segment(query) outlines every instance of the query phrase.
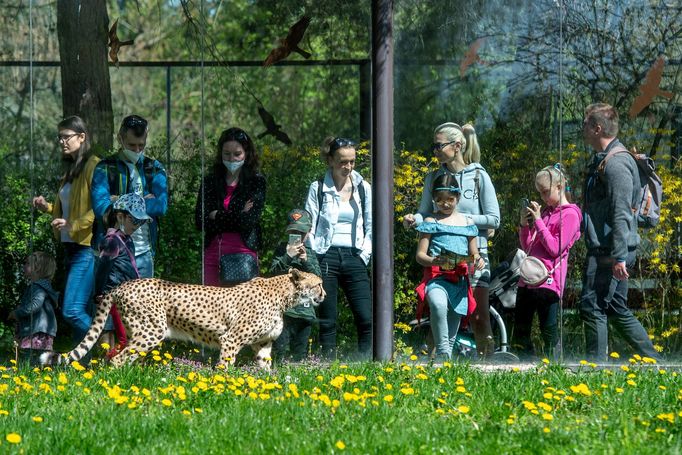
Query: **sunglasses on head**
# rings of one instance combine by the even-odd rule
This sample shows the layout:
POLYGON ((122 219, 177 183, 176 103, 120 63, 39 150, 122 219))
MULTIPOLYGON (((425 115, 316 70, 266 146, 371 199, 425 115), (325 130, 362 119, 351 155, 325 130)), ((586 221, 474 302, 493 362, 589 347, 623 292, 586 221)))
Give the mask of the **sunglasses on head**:
POLYGON ((349 139, 337 137, 331 142, 330 147, 330 153, 332 153, 341 148, 348 147, 355 147, 357 144, 353 141, 349 139))
POLYGON ((238 130, 237 131, 231 132, 227 137, 228 140, 236 140, 240 142, 249 142, 249 137, 244 131, 238 130))
POLYGON ((432 151, 439 151, 439 152, 449 145, 456 143, 458 141, 449 141, 451 142, 441 143, 432 143, 431 148, 432 151))
POLYGON ((132 115, 127 117, 122 120, 122 126, 128 129, 133 129, 140 128, 145 129, 149 123, 145 119, 136 115, 132 115))

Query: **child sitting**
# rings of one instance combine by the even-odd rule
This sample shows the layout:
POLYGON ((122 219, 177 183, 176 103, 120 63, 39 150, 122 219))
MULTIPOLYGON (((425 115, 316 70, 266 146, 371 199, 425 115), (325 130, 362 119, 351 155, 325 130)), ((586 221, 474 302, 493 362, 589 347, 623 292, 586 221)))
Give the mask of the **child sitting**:
MULTIPOLYGON (((432 217, 428 217, 416 229, 421 233, 416 255, 417 262, 424 267, 424 278, 417 291, 421 301, 428 301, 430 313, 430 320, 436 351, 436 360, 443 361, 451 358, 461 318, 471 314, 475 308, 475 302, 469 284, 467 258, 473 257, 473 266, 480 271, 486 264, 479 254, 477 244, 478 229, 470 217, 457 212, 457 206, 461 193, 456 178, 449 174, 444 174, 434 180, 432 192, 436 212, 432 217)), ((418 317, 422 314, 418 308, 418 317)))
MULTIPOLYGON (((134 244, 131 235, 140 227, 150 219, 145 210, 145 201, 141 196, 134 193, 129 193, 121 196, 114 202, 112 210, 107 216, 108 229, 99 246, 99 258, 95 275, 95 292, 96 300, 125 281, 136 279, 140 277, 135 260, 134 244)), ((124 346, 126 338, 124 329, 114 304, 111 311, 115 329, 120 342, 124 346)), ((114 345, 111 332, 102 339, 110 346, 114 345)))
MULTIPOLYGON (((294 268, 321 276, 321 272, 315 252, 305 243, 312 225, 310 213, 306 210, 300 209, 294 209, 287 215, 288 225, 286 229, 288 236, 288 241, 282 241, 275 251, 275 255, 269 272, 274 275, 287 273, 290 268, 294 268)), ((282 358, 289 347, 289 354, 294 361, 299 361, 305 358, 307 353, 308 340, 311 332, 312 324, 315 320, 315 309, 308 303, 287 310, 284 314, 284 327, 281 334, 274 344, 274 351, 277 358, 282 358)))
POLYGON ((9 319, 17 321, 16 337, 18 342, 19 358, 30 363, 39 356, 42 351, 52 351, 53 343, 57 330, 57 323, 54 309, 58 301, 58 293, 52 289, 50 282, 55 273, 56 267, 54 257, 44 252, 35 252, 26 259, 23 270, 25 276, 31 283, 22 296, 20 305, 9 314, 9 319))

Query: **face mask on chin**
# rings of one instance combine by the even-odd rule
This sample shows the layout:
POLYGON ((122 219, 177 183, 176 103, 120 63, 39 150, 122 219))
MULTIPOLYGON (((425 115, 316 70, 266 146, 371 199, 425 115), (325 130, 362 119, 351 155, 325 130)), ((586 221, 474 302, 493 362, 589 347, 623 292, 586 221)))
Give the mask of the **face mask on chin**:
POLYGON ((143 149, 140 153, 124 148, 122 150, 123 155, 127 161, 131 162, 131 163, 135 164, 144 157, 144 151, 143 149))
POLYGON ((229 161, 223 160, 223 163, 229 172, 233 174, 237 171, 243 166, 244 162, 244 160, 238 161, 229 161))

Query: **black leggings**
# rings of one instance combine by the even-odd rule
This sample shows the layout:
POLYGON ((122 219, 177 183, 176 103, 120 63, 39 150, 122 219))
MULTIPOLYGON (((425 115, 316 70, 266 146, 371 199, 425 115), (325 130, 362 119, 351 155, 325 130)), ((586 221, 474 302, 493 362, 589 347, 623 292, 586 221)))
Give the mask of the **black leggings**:
POLYGON ((514 336, 512 345, 519 350, 519 354, 521 358, 535 357, 535 351, 531 338, 531 329, 534 315, 537 311, 543 343, 542 355, 551 359, 555 357, 558 341, 558 313, 560 298, 555 292, 544 288, 535 288, 519 287, 516 298, 514 336))

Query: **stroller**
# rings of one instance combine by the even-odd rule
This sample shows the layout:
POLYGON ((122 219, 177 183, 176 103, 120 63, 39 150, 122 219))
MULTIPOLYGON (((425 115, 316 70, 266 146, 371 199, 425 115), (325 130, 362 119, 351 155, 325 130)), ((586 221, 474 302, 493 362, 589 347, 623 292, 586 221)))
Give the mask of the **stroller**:
MULTIPOLYGON (((504 319, 501 313, 512 310, 515 306, 517 286, 519 275, 518 268, 521 258, 517 253, 498 265, 491 273, 491 280, 489 290, 489 295, 491 326, 495 343, 496 349, 492 356, 492 360, 496 362, 519 362, 518 357, 509 351, 509 340, 504 319)), ((475 340, 470 325, 464 329, 460 330, 457 335, 453 354, 461 358, 476 359, 478 355, 475 340)), ((418 351, 433 355, 435 349, 429 319, 424 317, 420 320, 412 320, 409 324, 420 337, 422 342, 418 347, 418 351)))

